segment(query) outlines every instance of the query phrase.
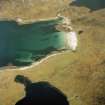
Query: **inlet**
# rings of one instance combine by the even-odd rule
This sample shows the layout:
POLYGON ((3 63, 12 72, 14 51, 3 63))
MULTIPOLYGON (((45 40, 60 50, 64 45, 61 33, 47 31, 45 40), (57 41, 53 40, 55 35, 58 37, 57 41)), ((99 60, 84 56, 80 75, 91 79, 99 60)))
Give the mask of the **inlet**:
POLYGON ((0 21, 0 66, 7 66, 8 64, 12 64, 16 66, 24 66, 32 64, 32 63, 37 61, 42 58, 51 53, 54 51, 63 50, 61 49, 66 49, 66 46, 65 33, 57 30, 55 27, 58 24, 62 23, 62 19, 60 18, 56 18, 58 19, 54 19, 46 21, 40 21, 31 23, 23 24, 18 24, 17 22, 13 21, 0 21))

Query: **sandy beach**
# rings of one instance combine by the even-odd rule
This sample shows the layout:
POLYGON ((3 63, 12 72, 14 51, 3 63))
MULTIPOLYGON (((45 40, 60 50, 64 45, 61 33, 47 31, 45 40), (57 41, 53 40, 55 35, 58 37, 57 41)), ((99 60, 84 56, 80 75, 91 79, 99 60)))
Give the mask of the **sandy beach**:
POLYGON ((75 51, 77 47, 78 43, 77 34, 75 31, 70 31, 72 32, 67 32, 66 34, 67 44, 69 48, 73 51, 75 51))

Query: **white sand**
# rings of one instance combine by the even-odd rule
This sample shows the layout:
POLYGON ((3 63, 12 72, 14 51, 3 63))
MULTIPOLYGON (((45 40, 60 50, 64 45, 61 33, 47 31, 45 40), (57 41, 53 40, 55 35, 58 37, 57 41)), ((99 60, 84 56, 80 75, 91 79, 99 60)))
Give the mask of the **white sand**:
MULTIPOLYGON (((37 66, 50 58, 55 56, 63 54, 65 52, 69 52, 69 50, 67 51, 57 52, 53 54, 49 55, 48 56, 44 58, 39 61, 33 63, 32 65, 18 68, 14 69, 6 69, 2 70, 1 68, 0 72, 3 72, 4 70, 8 71, 15 70, 25 70, 33 68, 36 66, 37 66)), ((78 44, 77 35, 75 31, 71 31, 73 32, 67 32, 66 34, 67 44, 70 50, 71 49, 73 51, 75 51, 77 47, 78 44)))
MULTIPOLYGON (((67 32, 66 34, 67 44, 70 50, 71 49, 73 51, 75 51, 77 47, 78 43, 77 37, 77 33, 74 31, 70 31, 72 32, 67 32)), ((60 52, 57 52, 53 54, 49 55, 48 56, 44 58, 39 61, 36 62, 29 66, 23 67, 18 68, 9 70, 8 69, 4 69, 7 71, 16 70, 25 70, 30 69, 36 66, 37 66, 45 61, 50 58, 55 56, 63 54, 63 52, 66 52, 64 51, 60 52)), ((0 70, 0 72, 2 71, 4 70, 0 70)), ((69 50, 68 49, 68 51, 69 51, 69 50)))
POLYGON ((65 52, 69 52, 67 51, 61 51, 63 52, 58 52, 47 56, 44 58, 43 58, 39 61, 35 62, 29 66, 22 67, 18 68, 18 67, 14 69, 0 69, 0 72, 7 71, 9 71, 14 70, 12 71, 16 70, 18 71, 19 70, 25 70, 33 68, 36 66, 37 66, 50 58, 55 56, 63 54, 65 52))
MULTIPOLYGON (((72 32, 66 32, 66 35, 67 45, 69 48, 70 49, 73 51, 75 51, 77 47, 78 43, 77 37, 77 33, 74 31, 70 31, 72 32)), ((57 53, 53 54, 52 54, 42 59, 41 60, 36 62, 29 66, 19 68, 13 69, 7 70, 9 69, 5 69, 6 71, 17 70, 25 70, 30 69, 42 63, 48 59, 52 57, 57 55, 61 55, 63 53, 61 52, 66 52, 64 51, 60 52, 57 53)), ((63 17, 65 21, 66 24, 70 24, 69 20, 65 17, 63 17)), ((72 28, 70 25, 68 28, 72 29, 72 28)), ((1 73, 3 70, 0 70, 1 73)))
POLYGON ((67 32, 66 37, 67 35, 67 43, 69 48, 73 51, 75 51, 77 47, 78 43, 77 34, 75 31, 70 31, 72 32, 67 32))
POLYGON ((30 69, 42 63, 48 59, 54 56, 62 54, 60 53, 55 54, 57 53, 53 54, 41 59, 41 60, 34 63, 32 65, 20 68, 17 70, 23 70, 30 69))

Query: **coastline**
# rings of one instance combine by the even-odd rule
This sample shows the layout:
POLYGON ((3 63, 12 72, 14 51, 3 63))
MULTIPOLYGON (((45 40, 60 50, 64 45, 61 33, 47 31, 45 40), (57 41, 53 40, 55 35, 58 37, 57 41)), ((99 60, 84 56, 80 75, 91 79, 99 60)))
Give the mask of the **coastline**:
POLYGON ((58 55, 61 55, 66 52, 75 51, 78 45, 78 40, 77 40, 77 37, 75 31, 72 31, 72 32, 67 32, 67 33, 65 33, 65 36, 66 36, 66 41, 67 43, 66 44, 67 44, 67 46, 68 47, 67 50, 58 51, 54 53, 52 52, 52 53, 45 56, 44 58, 40 59, 39 61, 37 61, 28 66, 25 66, 25 67, 16 67, 15 69, 14 68, 10 68, 9 70, 7 68, 3 70, 2 69, 0 69, 0 72, 3 72, 3 71, 11 71, 12 70, 14 71, 14 70, 17 70, 18 71, 18 70, 22 70, 23 71, 24 70, 30 69, 36 66, 37 66, 50 58, 58 55), (74 32, 75 33, 75 35, 73 34, 74 36, 72 36, 72 32, 74 32), (72 38, 73 37, 73 38, 72 38), (72 38, 72 39, 71 38, 72 38))
POLYGON ((38 22, 47 21, 59 19, 59 17, 57 15, 56 17, 52 17, 45 19, 40 18, 40 19, 27 20, 24 20, 21 18, 10 19, 6 18, 0 18, 0 21, 13 21, 20 25, 29 24, 33 24, 31 23, 38 22))
POLYGON ((21 67, 18 68, 18 67, 14 69, 15 68, 11 69, 13 68, 9 69, 3 69, 5 70, 0 69, 0 72, 7 71, 13 71, 11 70, 15 71, 13 70, 17 71, 21 70, 22 71, 33 68, 33 67, 37 66, 47 60, 51 58, 52 57, 59 55, 61 55, 66 52, 70 52, 72 50, 64 50, 66 51, 55 52, 57 53, 50 54, 47 56, 38 61, 33 63, 29 66, 21 67))
MULTIPOLYGON (((69 26, 71 22, 69 22, 68 18, 61 16, 62 17, 58 16, 60 17, 55 17, 55 19, 59 18, 57 19, 61 18, 65 20, 63 20, 65 25, 66 23, 67 25, 67 27, 71 29, 71 30, 71 31, 67 32, 65 32, 65 38, 66 42, 65 43, 67 46, 66 45, 67 49, 67 50, 58 51, 56 52, 52 52, 52 53, 47 55, 43 58, 38 61, 33 62, 32 64, 28 66, 20 67, 12 66, 15 68, 12 68, 12 67, 8 69, 8 68, 3 67, 3 69, 1 66, 0 71, 1 72, 5 71, 18 70, 26 70, 34 67, 37 66, 50 58, 55 56, 60 55, 66 52, 75 51, 77 46, 77 40, 78 42, 77 37, 77 36, 75 31, 73 31, 72 30, 72 28, 73 27, 69 26), (72 34, 74 32, 75 34, 73 37, 72 34)), ((39 20, 41 21, 48 20, 46 19, 42 19, 44 20, 39 20)), ((19 24, 21 23, 16 22, 19 24)), ((53 17, 52 19, 54 19, 53 17)))
POLYGON ((72 32, 68 32, 66 33, 66 37, 68 48, 68 49, 72 49, 70 50, 75 51, 78 45, 78 41, 77 34, 75 31, 70 31, 72 32))

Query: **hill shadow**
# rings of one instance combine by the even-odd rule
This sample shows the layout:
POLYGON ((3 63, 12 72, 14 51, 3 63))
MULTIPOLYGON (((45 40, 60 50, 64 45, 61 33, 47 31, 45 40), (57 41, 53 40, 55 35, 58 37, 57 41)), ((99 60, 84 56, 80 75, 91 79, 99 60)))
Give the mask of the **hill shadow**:
POLYGON ((83 6, 88 8, 92 11, 93 11, 105 8, 105 0, 75 0, 71 3, 69 4, 72 6, 83 6))
POLYGON ((26 93, 24 98, 18 101, 15 105, 69 105, 69 102, 67 101, 67 97, 58 89, 49 83, 45 81, 44 81, 33 83, 26 77, 22 75, 17 75, 15 79, 15 82, 23 84, 25 87, 25 91, 26 93))

